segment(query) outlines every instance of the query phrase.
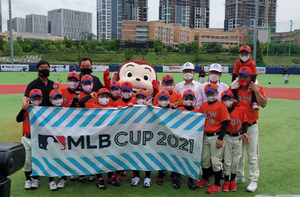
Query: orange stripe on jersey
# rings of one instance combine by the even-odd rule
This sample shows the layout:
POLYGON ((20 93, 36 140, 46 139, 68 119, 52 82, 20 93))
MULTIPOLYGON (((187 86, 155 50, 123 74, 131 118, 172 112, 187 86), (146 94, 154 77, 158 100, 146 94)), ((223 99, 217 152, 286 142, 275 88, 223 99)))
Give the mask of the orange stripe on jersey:
POLYGON ((60 89, 63 95, 63 102, 62 107, 70 107, 72 103, 74 96, 75 98, 75 93, 73 93, 69 92, 68 88, 62 88, 64 89, 60 89))
POLYGON ((29 134, 31 133, 30 128, 29 113, 29 112, 30 111, 26 110, 23 116, 23 126, 22 133, 25 134, 29 134))
POLYGON ((128 106, 129 103, 136 104, 137 104, 136 100, 133 98, 131 98, 128 102, 124 102, 122 98, 118 100, 113 103, 113 107, 123 106, 124 107, 128 106))
MULTIPOLYGON (((184 105, 183 103, 183 99, 181 94, 177 92, 175 92, 173 91, 171 95, 170 93, 170 103, 180 102, 179 103, 179 105, 184 105)), ((158 103, 158 94, 156 94, 156 96, 154 98, 153 104, 155 107, 158 103)))
POLYGON ((231 119, 229 124, 228 125, 227 130, 228 132, 237 133, 242 131, 242 124, 248 121, 247 117, 244 111, 241 107, 237 106, 232 110, 234 111, 230 112, 229 111, 230 119, 231 119))

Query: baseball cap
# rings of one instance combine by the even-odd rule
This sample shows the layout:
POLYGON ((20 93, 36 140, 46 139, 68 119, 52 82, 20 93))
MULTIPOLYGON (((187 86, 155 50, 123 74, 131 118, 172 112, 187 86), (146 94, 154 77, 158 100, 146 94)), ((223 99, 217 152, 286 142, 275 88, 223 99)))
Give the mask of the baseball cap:
POLYGON ((111 83, 110 88, 114 87, 118 89, 122 88, 121 87, 121 85, 119 81, 114 81, 112 82, 111 83))
POLYGON ((127 81, 126 81, 122 83, 121 86, 121 90, 127 90, 131 92, 132 90, 132 86, 131 82, 127 81))
POLYGON ((250 67, 246 66, 243 66, 243 67, 239 69, 239 74, 242 74, 248 77, 252 75, 252 71, 250 67))
POLYGON ((89 82, 93 83, 93 77, 89 75, 84 75, 83 77, 82 75, 81 82, 84 83, 88 81, 91 81, 89 82))
POLYGON ((195 70, 195 68, 194 64, 193 64, 189 62, 185 62, 187 63, 183 64, 183 66, 182 70, 189 69, 195 70))
POLYGON ((79 75, 77 73, 73 72, 72 72, 68 74, 67 79, 73 78, 72 77, 77 79, 79 82, 80 78, 79 75))
POLYGON ((29 94, 30 99, 31 98, 37 96, 43 97, 42 94, 41 90, 39 89, 32 89, 29 94))
POLYGON ((170 97, 170 95, 168 91, 162 90, 164 91, 160 91, 158 94, 158 99, 162 98, 163 97, 167 98, 168 100, 170 97))
POLYGON ((210 65, 209 70, 210 71, 216 71, 222 73, 222 66, 221 65, 217 63, 214 63, 210 65))
POLYGON ((250 46, 246 45, 244 45, 240 47, 239 52, 239 53, 243 51, 246 51, 247 53, 251 53, 251 49, 250 46))
POLYGON ((174 77, 171 75, 164 75, 162 79, 163 84, 164 83, 168 81, 172 81, 173 82, 174 81, 174 77))
POLYGON ((217 92, 218 89, 216 85, 212 83, 208 83, 210 84, 205 85, 205 93, 212 92, 214 93, 217 92))
POLYGON ((50 96, 49 94, 50 98, 53 98, 59 95, 62 96, 62 92, 58 89, 54 89, 50 91, 50 96))
POLYGON ((189 89, 185 90, 183 93, 183 97, 186 97, 190 95, 194 98, 195 98, 195 94, 193 90, 189 89))
POLYGON ((144 95, 142 96, 147 97, 147 92, 144 90, 141 89, 137 91, 136 96, 140 95, 144 95))
POLYGON ((233 98, 233 94, 231 90, 226 90, 222 93, 221 98, 224 98, 222 97, 227 96, 231 98, 233 98))
POLYGON ((100 90, 99 88, 98 95, 106 93, 110 94, 110 91, 106 88, 101 88, 100 90))

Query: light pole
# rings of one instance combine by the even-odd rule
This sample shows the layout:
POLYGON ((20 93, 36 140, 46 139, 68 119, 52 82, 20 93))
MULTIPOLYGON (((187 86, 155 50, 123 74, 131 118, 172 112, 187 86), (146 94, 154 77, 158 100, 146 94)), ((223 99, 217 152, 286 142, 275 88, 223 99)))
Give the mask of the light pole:
POLYGON ((259 0, 256 0, 256 4, 255 19, 254 33, 254 37, 253 39, 254 43, 254 47, 253 60, 256 62, 257 45, 257 39, 258 23, 259 7, 259 0))
POLYGON ((10 30, 9 28, 10 34, 10 52, 11 64, 14 64, 14 56, 13 51, 14 53, 13 48, 13 39, 12 24, 12 13, 11 4, 11 0, 8 1, 9 5, 9 18, 10 30))
POLYGON ((288 58, 289 56, 288 61, 288 65, 290 68, 291 60, 291 56, 290 58, 291 50, 291 44, 292 30, 293 22, 294 21, 290 20, 290 28, 289 43, 289 49, 288 58))

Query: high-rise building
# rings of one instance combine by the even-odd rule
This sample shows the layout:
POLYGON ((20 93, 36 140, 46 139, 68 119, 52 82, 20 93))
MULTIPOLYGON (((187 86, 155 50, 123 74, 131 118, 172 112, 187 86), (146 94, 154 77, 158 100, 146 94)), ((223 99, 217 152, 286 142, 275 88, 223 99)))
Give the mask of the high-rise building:
MULTIPOLYGON (((12 19, 12 30, 18 33, 21 33, 26 32, 26 19, 24 18, 16 17, 12 19)), ((8 19, 7 22, 7 29, 10 30, 10 24, 8 19)))
MULTIPOLYGON (((225 14, 224 29, 225 31, 230 30, 234 28, 245 26, 254 27, 255 23, 256 5, 256 0, 225 0, 225 14)), ((259 28, 267 28, 271 22, 271 31, 274 32, 276 31, 276 16, 277 0, 259 0, 259 9, 258 22, 257 24, 259 28)))
POLYGON ((209 0, 160 0, 159 9, 159 20, 163 21, 166 24, 179 24, 183 26, 183 27, 196 28, 209 28, 209 9, 210 7, 209 0))
POLYGON ((86 38, 86 35, 92 33, 92 13, 78 11, 66 9, 57 9, 49 11, 48 12, 48 31, 52 36, 66 37, 70 39, 74 39, 77 40, 86 38))
POLYGON ((148 0, 97 0, 97 38, 99 41, 103 38, 108 39, 122 39, 122 20, 147 21, 148 17, 148 0))
POLYGON ((31 15, 26 15, 26 32, 28 32, 38 34, 47 34, 48 32, 47 20, 47 16, 41 15, 29 14, 31 15))
POLYGON ((2 4, 1 0, 0 1, 0 32, 2 32, 2 4))

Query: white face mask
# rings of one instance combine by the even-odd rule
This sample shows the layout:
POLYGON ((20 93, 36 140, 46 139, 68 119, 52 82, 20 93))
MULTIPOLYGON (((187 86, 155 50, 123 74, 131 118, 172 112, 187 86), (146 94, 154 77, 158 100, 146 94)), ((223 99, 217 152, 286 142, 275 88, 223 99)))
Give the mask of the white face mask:
POLYGON ((185 106, 192 106, 193 104, 193 100, 184 100, 183 102, 185 106))
POLYGON ((112 96, 115 97, 119 97, 120 93, 120 90, 114 90, 112 91, 111 92, 112 96))
POLYGON ((82 89, 86 92, 91 92, 92 88, 93 88, 92 85, 86 85, 82 86, 82 89))
POLYGON ((35 101, 31 101, 31 103, 35 106, 39 106, 42 102, 43 101, 36 100, 35 101))
POLYGON ((79 84, 76 82, 70 81, 72 82, 67 82, 68 88, 71 89, 76 89, 77 88, 79 84))
POLYGON ((138 104, 139 105, 146 105, 146 100, 142 99, 138 99, 136 100, 138 104))
POLYGON ((220 77, 216 74, 211 74, 210 73, 209 78, 211 82, 215 82, 219 81, 220 77))
POLYGON ((172 91, 173 90, 173 86, 164 86, 164 89, 168 91, 172 91))
POLYGON ((104 105, 104 106, 108 105, 109 102, 109 98, 98 98, 98 101, 100 105, 104 105))
POLYGON ((224 101, 223 104, 228 108, 232 106, 233 102, 228 100, 226 101, 224 101))
POLYGON ((241 56, 239 56, 240 58, 243 62, 247 62, 250 58, 250 55, 246 56, 239 55, 241 56))
POLYGON ((122 92, 122 94, 123 98, 128 99, 132 97, 132 92, 122 92))
POLYGON ((207 98, 208 102, 212 102, 216 100, 217 98, 217 96, 208 96, 207 98))
POLYGON ((63 101, 63 99, 58 99, 56 100, 52 100, 52 102, 53 106, 58 107, 60 107, 62 105, 63 101))
POLYGON ((186 73, 183 75, 184 79, 189 80, 193 79, 194 75, 191 73, 186 73))
POLYGON ((169 105, 169 101, 158 101, 158 102, 160 106, 161 107, 165 108, 166 107, 169 105))

